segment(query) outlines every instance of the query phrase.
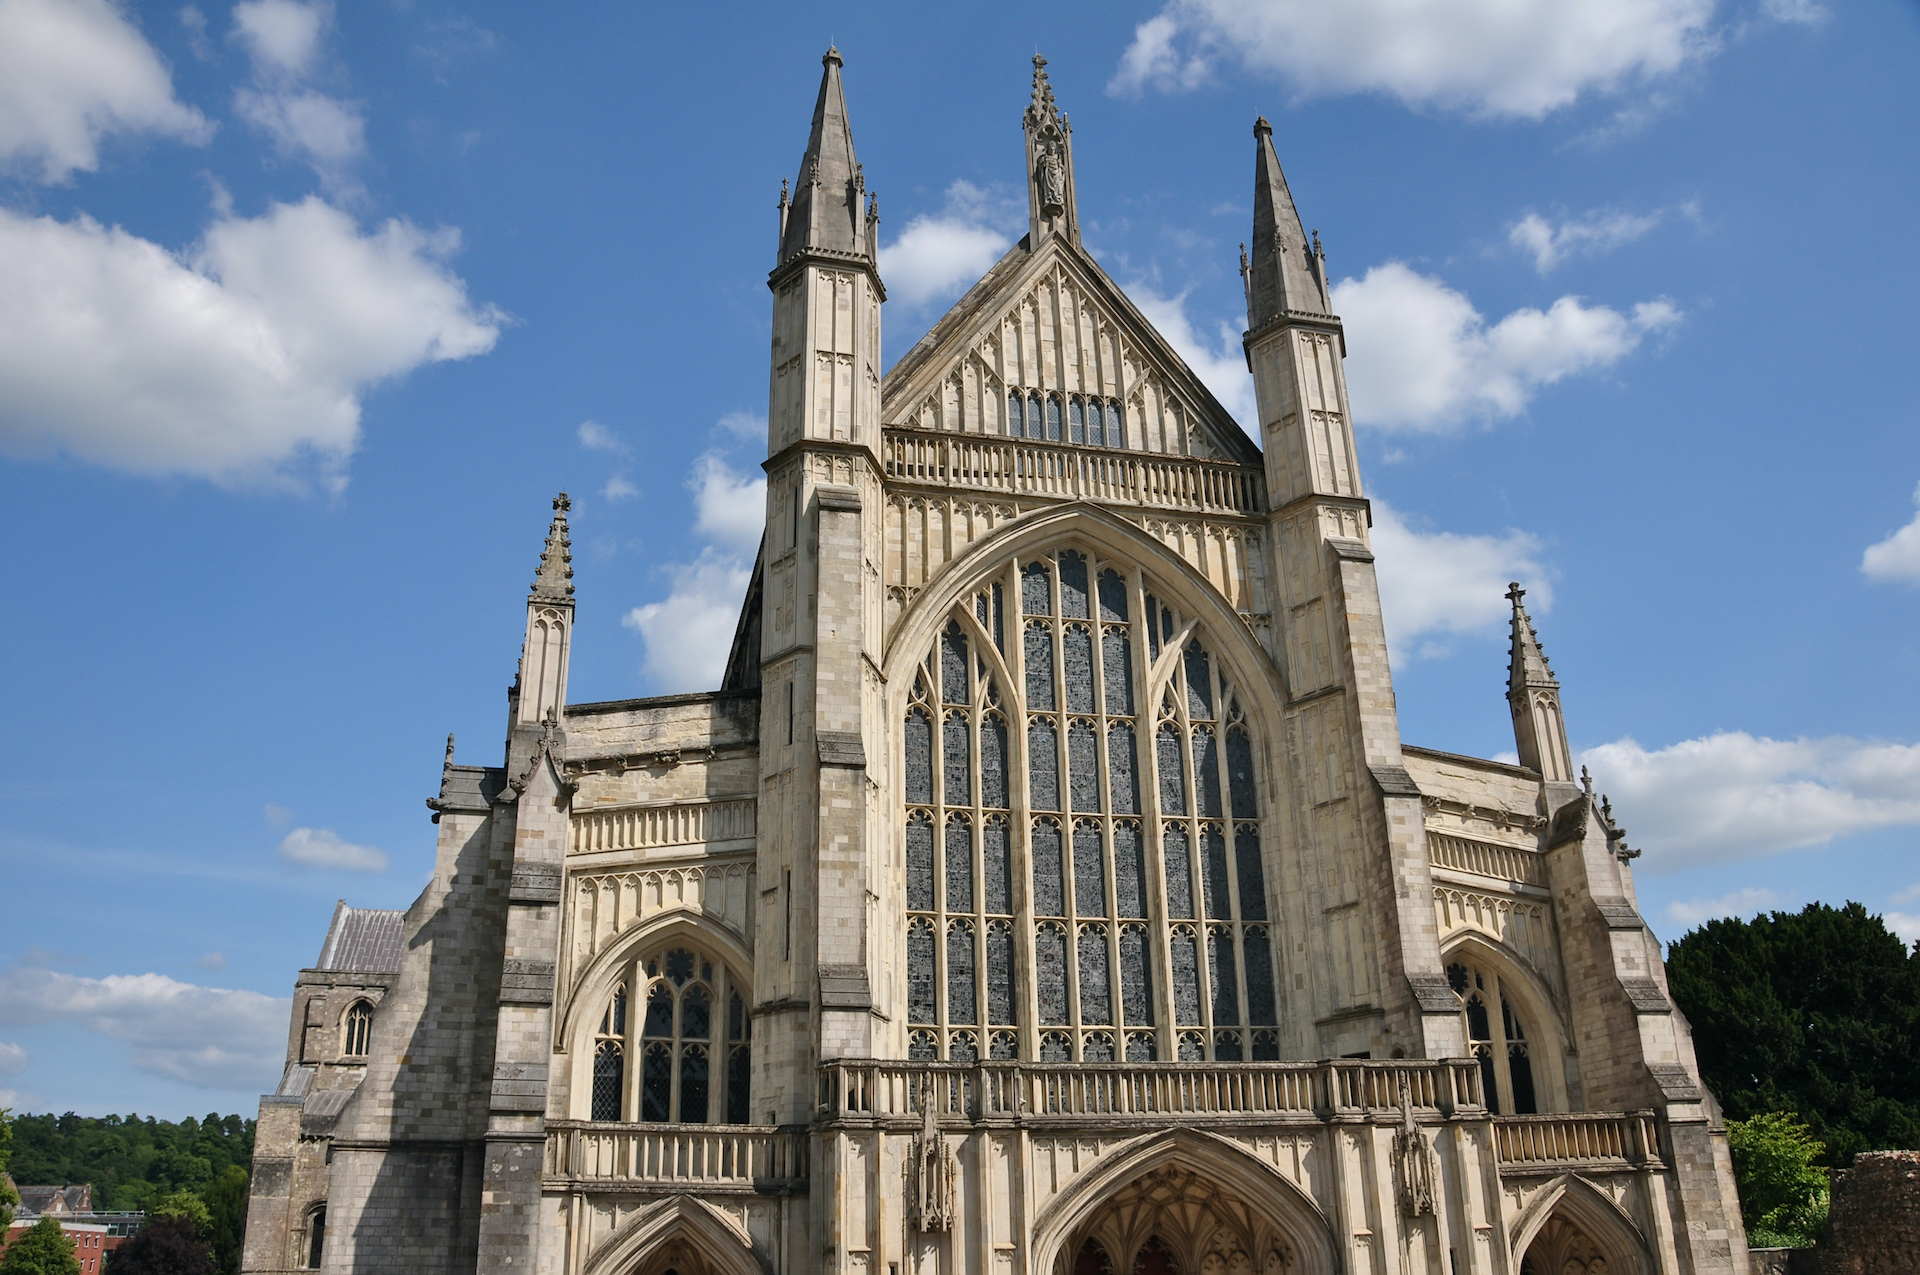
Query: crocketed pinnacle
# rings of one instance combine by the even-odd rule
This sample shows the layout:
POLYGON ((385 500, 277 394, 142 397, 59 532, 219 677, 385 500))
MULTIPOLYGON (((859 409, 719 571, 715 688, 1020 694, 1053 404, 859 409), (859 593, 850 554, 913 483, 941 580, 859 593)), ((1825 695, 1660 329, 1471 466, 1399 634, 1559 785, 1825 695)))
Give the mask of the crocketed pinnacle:
POLYGON ((1048 64, 1046 57, 1036 54, 1032 60, 1034 65, 1032 96, 1027 112, 1026 122, 1030 128, 1046 122, 1059 122, 1059 113, 1045 68, 1048 64))
POLYGON ((546 538, 540 563, 530 590, 530 601, 571 603, 574 594, 567 515, 571 501, 563 491, 552 502, 555 513, 546 538))
POLYGON ((1331 307, 1325 285, 1323 259, 1319 256, 1317 243, 1308 241, 1273 146, 1271 125, 1261 116, 1254 126, 1257 153, 1253 238, 1250 255, 1248 298, 1250 330, 1289 310, 1330 315, 1331 307))
POLYGON ((1526 592, 1518 582, 1512 582, 1506 595, 1512 604, 1509 699, 1524 698, 1528 689, 1546 686, 1558 686, 1522 601, 1526 592))
POLYGON ((809 139, 786 218, 780 253, 781 263, 807 251, 865 258, 871 255, 871 239, 865 223, 865 181, 853 148, 841 77, 842 58, 834 47, 823 56, 824 72, 809 139))

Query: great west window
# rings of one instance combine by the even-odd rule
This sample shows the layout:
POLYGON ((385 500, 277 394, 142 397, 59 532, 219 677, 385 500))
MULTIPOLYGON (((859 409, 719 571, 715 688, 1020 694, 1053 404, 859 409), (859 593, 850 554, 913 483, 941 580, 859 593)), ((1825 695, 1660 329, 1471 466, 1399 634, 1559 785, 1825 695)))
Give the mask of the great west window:
POLYGON ((1162 600, 1143 573, 1071 548, 1016 563, 958 606, 916 672, 903 725, 909 1057, 960 1060, 1029 1058, 1044 1061, 1258 1060, 1279 1058, 1278 1013, 1253 745, 1238 694, 1190 622, 1162 600))

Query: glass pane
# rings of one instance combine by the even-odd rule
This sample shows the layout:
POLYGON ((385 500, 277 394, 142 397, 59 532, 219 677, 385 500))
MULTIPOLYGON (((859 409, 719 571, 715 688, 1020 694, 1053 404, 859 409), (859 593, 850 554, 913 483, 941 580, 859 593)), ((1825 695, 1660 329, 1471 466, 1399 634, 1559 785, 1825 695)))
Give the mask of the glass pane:
POLYGON ((1171 722, 1161 726, 1156 733, 1156 760, 1162 813, 1183 816, 1187 811, 1184 770, 1178 730, 1171 722))
POLYGON ((727 1122, 733 1124, 747 1124, 751 1122, 751 1065, 750 1048, 745 1045, 732 1049, 729 1059, 727 1082, 727 1122))
POLYGON ((1081 916, 1103 916, 1107 914, 1101 832, 1098 826, 1085 821, 1076 821, 1072 833, 1072 860, 1074 891, 1074 913, 1081 916))
POLYGON ((682 995, 681 1034, 684 1039, 702 1040, 708 1037, 710 1029, 711 1007, 707 990, 695 984, 682 995))
POLYGON ((946 910, 950 912, 973 912, 973 840, 971 823, 963 818, 949 818, 946 828, 944 856, 946 895, 946 910))
POLYGON ((667 977, 677 986, 683 984, 692 976, 695 963, 692 953, 684 949, 674 949, 667 953, 665 959, 665 969, 667 977))
POLYGON ((968 806, 972 804, 969 745, 969 727, 964 713, 950 713, 943 724, 942 746, 944 769, 944 800, 949 805, 968 806))
POLYGON ((643 1036, 647 1038, 670 1039, 673 1034, 673 995, 665 984, 655 983, 648 993, 646 1014, 643 1029, 643 1036))
POLYGON ((937 1059, 938 1053, 933 1032, 917 1031, 910 1034, 908 1054, 909 1061, 932 1061, 937 1059))
POLYGON ((729 1041, 740 1041, 745 1039, 747 1022, 742 997, 736 993, 730 997, 729 1014, 729 1041))
POLYGON ((1128 618, 1128 595, 1126 581, 1114 570, 1103 570, 1099 579, 1099 596, 1102 622, 1125 622, 1128 618))
POLYGON ((1063 1025, 1068 1021, 1066 983, 1067 961, 1065 929, 1056 924, 1038 926, 1035 942, 1035 975, 1039 1020, 1042 1025, 1063 1025))
POLYGON ((908 910, 931 911, 935 906, 934 832, 931 819, 922 812, 916 812, 908 821, 906 831, 906 881, 908 910))
POLYGON ((1028 730, 1028 754, 1030 773, 1029 801, 1032 808, 1038 810, 1061 810, 1059 794, 1057 739, 1056 727, 1050 719, 1037 717, 1030 719, 1028 730))
POLYGON ((1226 844, 1224 834, 1216 825, 1201 828, 1201 854, 1203 895, 1206 917, 1210 919, 1230 919, 1230 897, 1227 877, 1226 844))
POLYGON ((1088 443, 1092 446, 1104 446, 1105 431, 1102 421, 1102 405, 1097 401, 1090 401, 1088 405, 1088 443))
POLYGON ((987 934, 987 982, 988 1022, 995 1026, 1011 1025, 1018 1022, 1014 994, 1014 961, 1012 927, 1006 922, 989 923, 987 934))
POLYGON ((1086 442, 1086 429, 1084 405, 1081 399, 1074 397, 1069 401, 1069 442, 1080 444, 1086 442))
POLYGON ((1167 823, 1163 828, 1162 849, 1165 866, 1169 916, 1177 918, 1194 918, 1190 848, 1185 824, 1167 823))
POLYGON ((1066 706, 1070 713, 1092 713, 1095 709, 1093 674, 1093 642, 1091 630, 1081 624, 1067 627, 1063 636, 1063 658, 1066 706))
POLYGON ((907 939, 909 1022, 918 1024, 935 1022, 935 939, 932 925, 924 920, 917 920, 909 924, 907 939))
POLYGON ((1041 1039, 1040 1062, 1071 1062, 1071 1051, 1067 1034, 1055 1032, 1044 1035, 1041 1039))
POLYGON ((966 704, 970 702, 967 674, 968 643, 965 633, 956 622, 949 622, 941 643, 941 685, 943 702, 950 704, 966 704))
POLYGON ((1028 616, 1044 616, 1052 614, 1049 567, 1043 562, 1036 561, 1028 563, 1022 572, 1022 612, 1028 616))
POLYGON ((1112 447, 1124 447, 1126 443, 1124 413, 1120 403, 1109 403, 1106 415, 1106 445, 1112 447))
POLYGON ((1045 404, 1045 436, 1048 441, 1057 442, 1062 440, 1061 404, 1058 396, 1049 396, 1045 404))
POLYGON ((1078 948, 1080 1015, 1082 1023, 1106 1025, 1113 1022, 1108 972, 1108 949, 1104 926, 1089 925, 1082 927, 1079 937, 1078 948))
POLYGON ((1028 709, 1036 711, 1049 711, 1055 708, 1054 687, 1053 638, 1051 626, 1042 622, 1030 622, 1026 628, 1024 649, 1026 704, 1028 709))
POLYGON ((1012 436, 1019 437, 1024 433, 1024 400, 1017 392, 1009 393, 1008 404, 1007 433, 1012 436))
POLYGON ((965 922, 953 922, 948 930, 948 1021, 957 1024, 971 1024, 977 1022, 977 998, 975 936, 972 924, 965 922))
POLYGON ((933 802, 932 732, 930 718, 924 710, 916 708, 906 714, 904 748, 905 758, 905 791, 907 803, 925 805, 933 802))
POLYGON ((656 1043, 646 1047, 643 1057, 641 1120, 651 1122, 663 1122, 671 1120, 672 1050, 668 1044, 656 1043))
POLYGON ((1266 931, 1257 926, 1246 931, 1244 942, 1249 1018, 1254 1025, 1278 1023, 1277 1014, 1270 938, 1266 931))
POLYGON ((681 1061, 680 1120, 686 1123, 704 1123, 708 1118, 709 1079, 709 1053, 704 1047, 689 1045, 684 1047, 681 1061))
POLYGON ((1004 819, 997 818, 989 821, 982 830, 983 852, 983 865, 984 911, 995 915, 1010 915, 1013 910, 1011 896, 1011 877, 1012 873, 1010 828, 1004 819))
POLYGON ((1125 1057, 1127 1062, 1152 1062, 1156 1060, 1157 1052, 1156 1043, 1152 1034, 1148 1032, 1131 1032, 1126 1036, 1125 1057))
POLYGON ((1193 758, 1196 784, 1198 789, 1198 813, 1204 817, 1219 818, 1223 813, 1217 763, 1216 736, 1212 730, 1202 727, 1193 731, 1193 758))
POLYGON ((1113 1037, 1109 1032, 1088 1033, 1083 1042, 1082 1060, 1089 1063, 1109 1063, 1115 1061, 1113 1037))
POLYGON ((1209 988, 1214 1024, 1238 1025, 1240 1021, 1238 990, 1232 936, 1223 928, 1212 928, 1208 933, 1209 988))
POLYGON ((1031 839, 1033 866, 1034 911, 1037 916, 1065 916, 1065 895, 1060 826, 1049 820, 1036 820, 1032 826, 1031 839))
POLYGON ((1120 815, 1134 815, 1139 813, 1139 796, 1135 765, 1135 739, 1132 725, 1123 723, 1114 723, 1108 729, 1108 753, 1110 776, 1111 812, 1120 815))
POLYGON ((1009 805, 1007 762, 1007 730, 1004 719, 996 714, 988 714, 983 717, 981 725, 981 800, 984 807, 1005 810, 1009 805))
POLYGON ((1133 685, 1131 677, 1130 638, 1122 627, 1109 627, 1103 631, 1102 647, 1105 711, 1110 714, 1130 715, 1134 713, 1133 685))
POLYGON ((616 1042, 604 1041, 597 1047, 594 1062, 592 1088, 592 1119, 598 1121, 620 1121, 624 1084, 624 1057, 622 1047, 616 1042))
POLYGON ((1061 612, 1064 619, 1090 619, 1088 589, 1088 570, 1086 558, 1078 552, 1067 550, 1060 553, 1061 612))
POLYGON ((1098 812, 1100 808, 1095 735, 1092 724, 1083 720, 1070 723, 1068 740, 1069 745, 1070 790, 1073 811, 1098 812))
POLYGON ((1119 938, 1121 986, 1123 1021, 1127 1026, 1150 1026, 1153 1022, 1153 1012, 1146 928, 1135 925, 1122 927, 1119 938))
POLYGON ((1235 860, 1238 879, 1240 915, 1242 920, 1266 920, 1267 912, 1259 836, 1253 829, 1243 828, 1237 831, 1235 839, 1235 860))
POLYGON ((1242 1038, 1238 1032, 1219 1032, 1215 1038, 1215 1060, 1220 1061, 1242 1061, 1242 1038))
POLYGON ((1113 832, 1116 915, 1123 917, 1146 917, 1144 884, 1145 870, 1142 838, 1137 824, 1123 822, 1115 824, 1113 832))
POLYGON ((1213 718, 1212 691, 1209 671, 1210 663, 1209 656, 1198 643, 1192 643, 1184 654, 1184 677, 1189 718, 1193 720, 1209 720, 1213 718))
POLYGON ((1237 728, 1229 731, 1227 738, 1226 762, 1229 772, 1233 817, 1237 819, 1253 819, 1258 817, 1253 774, 1252 750, 1247 732, 1237 728))

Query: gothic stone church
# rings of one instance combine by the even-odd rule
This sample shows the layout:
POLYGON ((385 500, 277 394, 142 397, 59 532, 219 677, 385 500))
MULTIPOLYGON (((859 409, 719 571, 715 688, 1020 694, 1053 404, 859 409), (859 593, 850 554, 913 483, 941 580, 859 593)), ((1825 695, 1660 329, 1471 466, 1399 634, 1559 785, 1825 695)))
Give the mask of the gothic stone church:
POLYGON ((1245 348, 1258 390, 1257 446, 1081 245, 1071 132, 1038 58, 1024 124, 1030 232, 883 376, 877 212, 853 148, 838 53, 830 51, 773 270, 766 530, 719 691, 575 704, 565 698, 575 602, 563 497, 536 570, 501 764, 444 766, 433 881, 405 913, 339 908, 316 965, 298 976, 284 1080, 262 1103, 244 1265, 248 1272, 583 1275, 1702 1275, 1747 1269, 1722 1121, 1635 898, 1624 834, 1573 771, 1557 683, 1514 589, 1510 688, 1517 766, 1402 744, 1342 364, 1345 340, 1317 239, 1305 236, 1264 119, 1256 124, 1245 348))

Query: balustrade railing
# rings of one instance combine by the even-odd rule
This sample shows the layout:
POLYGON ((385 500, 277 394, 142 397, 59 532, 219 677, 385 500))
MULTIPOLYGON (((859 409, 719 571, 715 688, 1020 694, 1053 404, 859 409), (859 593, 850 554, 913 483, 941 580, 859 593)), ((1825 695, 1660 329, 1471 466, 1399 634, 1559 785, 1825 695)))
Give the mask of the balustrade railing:
POLYGON ((1264 476, 1259 469, 1237 463, 1138 452, 1097 450, 1026 440, 889 428, 883 432, 883 461, 888 479, 1031 496, 1094 500, 1205 514, 1255 515, 1265 511, 1264 476))
POLYGON ((1432 865, 1500 880, 1542 886, 1547 884, 1545 858, 1540 852, 1429 831, 1426 836, 1432 865))
POLYGON ((1335 1114, 1398 1111, 1404 1101, 1417 1110, 1478 1111, 1482 1106, 1479 1068, 1471 1061, 1261 1063, 1057 1064, 1017 1062, 954 1063, 845 1060, 822 1065, 820 1107, 829 1117, 921 1118, 927 1104, 936 1116, 972 1120, 1010 1117, 1033 1119, 1153 1119, 1253 1115, 1318 1118, 1335 1114))
POLYGON ((547 1124, 545 1171, 547 1177, 643 1183, 683 1183, 714 1186, 765 1186, 802 1181, 807 1177, 807 1149, 804 1135, 776 1128, 747 1126, 618 1124, 555 1120, 547 1124))
POLYGON ((1494 1117, 1497 1154, 1503 1169, 1554 1169, 1570 1165, 1642 1166, 1662 1164, 1658 1121, 1652 1112, 1564 1114, 1494 1117))

